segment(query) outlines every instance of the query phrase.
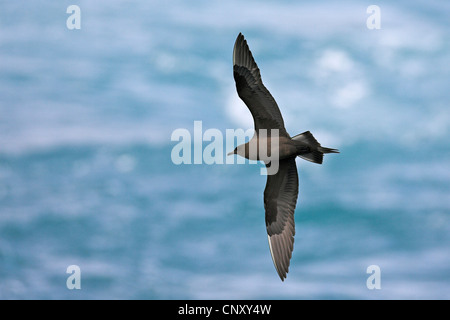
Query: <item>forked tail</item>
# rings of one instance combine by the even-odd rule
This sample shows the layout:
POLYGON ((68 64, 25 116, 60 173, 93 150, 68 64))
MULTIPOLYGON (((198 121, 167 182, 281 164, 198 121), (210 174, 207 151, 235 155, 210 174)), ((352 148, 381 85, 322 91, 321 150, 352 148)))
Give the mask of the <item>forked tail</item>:
POLYGON ((323 160, 323 154, 330 153, 339 153, 339 150, 325 147, 322 147, 320 144, 309 131, 300 134, 293 137, 292 138, 293 141, 299 142, 298 147, 299 153, 297 155, 304 159, 315 163, 322 164, 323 160))

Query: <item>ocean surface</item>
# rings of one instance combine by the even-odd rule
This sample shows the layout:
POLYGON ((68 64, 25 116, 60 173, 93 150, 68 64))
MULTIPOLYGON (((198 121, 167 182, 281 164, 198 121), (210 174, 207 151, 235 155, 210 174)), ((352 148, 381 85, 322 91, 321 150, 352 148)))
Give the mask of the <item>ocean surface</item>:
POLYGON ((378 1, 381 29, 367 28, 367 7, 374 3, 363 1, 283 1, 141 1, 0 1, 0 299, 450 299, 450 2, 433 0, 378 1), (232 49, 239 31, 244 34, 260 68, 263 81, 279 104, 288 131, 292 136, 309 129, 324 146, 340 149, 340 155, 327 155, 322 166, 298 159, 300 191, 295 217, 296 235, 290 271, 284 283, 278 278, 269 253, 264 218, 263 193, 266 177, 260 174, 261 164, 174 164, 170 155, 178 142, 170 138, 175 129, 184 128, 194 136, 194 121, 202 121, 202 130, 252 129, 252 116, 236 94, 232 72, 232 49), (81 290, 67 288, 68 266, 79 265, 81 290), (369 290, 367 267, 378 266, 380 289, 369 290), (70 5, 80 6, 80 29, 69 29, 72 13, 65 12, 70 5))

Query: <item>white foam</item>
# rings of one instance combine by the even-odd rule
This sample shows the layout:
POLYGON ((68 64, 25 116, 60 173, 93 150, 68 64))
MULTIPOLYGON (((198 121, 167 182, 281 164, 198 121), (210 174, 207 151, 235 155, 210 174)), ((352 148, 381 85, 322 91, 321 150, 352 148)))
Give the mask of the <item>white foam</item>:
POLYGON ((329 76, 333 72, 350 72, 354 67, 354 63, 347 53, 344 51, 336 49, 326 49, 318 60, 317 65, 318 68, 317 73, 320 77, 325 77, 329 76))
POLYGON ((362 99, 366 97, 368 91, 367 86, 362 82, 358 82, 356 81, 348 83, 341 87, 336 89, 331 99, 333 105, 339 108, 351 108, 362 99))
POLYGON ((196 275, 192 274, 184 279, 191 299, 226 299, 232 296, 237 299, 273 299, 274 297, 292 299, 350 298, 357 299, 446 299, 450 297, 449 292, 445 290, 445 284, 433 278, 432 274, 436 272, 443 273, 448 262, 448 254, 445 254, 445 249, 437 248, 427 252, 419 252, 393 253, 381 256, 376 254, 354 259, 334 259, 330 261, 305 262, 300 266, 293 265, 286 280, 282 283, 276 275, 270 264, 270 260, 265 261, 268 267, 263 273, 259 270, 249 270, 240 274, 224 274, 196 275), (366 268, 373 264, 379 265, 381 269, 381 290, 369 290, 366 285, 366 281, 369 276, 366 272, 366 268))
POLYGON ((125 173, 133 171, 136 166, 136 159, 132 156, 128 154, 123 154, 116 159, 115 164, 116 169, 120 172, 125 173))
POLYGON ((450 197, 445 189, 440 188, 439 186, 445 184, 450 178, 448 167, 446 163, 438 162, 430 162, 420 163, 417 162, 413 163, 406 163, 382 164, 376 167, 372 167, 371 170, 362 169, 353 176, 359 178, 346 182, 352 188, 345 188, 338 191, 339 199, 341 203, 352 208, 373 209, 408 210, 414 212, 418 210, 435 211, 446 210, 450 210, 450 197), (396 185, 400 183, 402 187, 396 185))
POLYGON ((129 125, 119 124, 116 129, 114 126, 97 127, 89 126, 67 126, 65 127, 55 126, 48 128, 41 127, 29 128, 11 135, 0 138, 1 153, 12 153, 17 154, 66 146, 89 145, 93 146, 102 144, 113 145, 128 145, 131 143, 140 143, 152 145, 168 144, 166 140, 169 135, 166 129, 150 131, 149 128, 154 128, 155 124, 148 123, 148 124, 135 125, 130 123, 129 125))
POLYGON ((249 110, 243 101, 239 97, 237 93, 235 88, 229 90, 230 92, 225 107, 226 113, 231 120, 238 126, 242 128, 253 128, 254 124, 252 116, 249 110))

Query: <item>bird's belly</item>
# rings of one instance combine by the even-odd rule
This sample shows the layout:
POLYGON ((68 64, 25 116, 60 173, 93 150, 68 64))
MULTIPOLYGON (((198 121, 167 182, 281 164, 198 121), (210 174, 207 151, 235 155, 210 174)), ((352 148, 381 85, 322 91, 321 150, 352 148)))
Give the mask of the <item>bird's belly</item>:
POLYGON ((294 156, 296 151, 294 146, 284 139, 280 138, 268 137, 270 138, 258 139, 259 140, 253 139, 249 142, 249 149, 247 154, 247 158, 251 160, 255 160, 267 162, 276 161, 290 157, 294 156))

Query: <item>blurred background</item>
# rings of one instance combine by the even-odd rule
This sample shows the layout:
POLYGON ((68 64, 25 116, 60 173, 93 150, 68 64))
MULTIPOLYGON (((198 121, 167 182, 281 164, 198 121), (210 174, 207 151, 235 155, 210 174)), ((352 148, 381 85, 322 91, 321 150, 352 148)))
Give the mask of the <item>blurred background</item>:
POLYGON ((378 1, 381 12, 381 30, 366 28, 368 1, 321 1, 169 1, 43 1, 0 1, 0 299, 450 299, 450 109, 450 2, 430 0, 378 1), (236 94, 232 72, 232 48, 239 31, 244 34, 260 68, 264 83, 280 105, 288 132, 293 136, 309 129, 324 146, 340 149, 341 154, 327 156, 322 166, 299 160, 300 193, 296 211, 296 238, 288 279, 282 284, 275 271, 269 252, 264 220, 263 193, 266 177, 259 174, 259 165, 174 165, 171 160, 171 132, 182 127, 193 133, 193 121, 202 120, 204 129, 252 128, 252 117, 236 94), (81 8, 81 30, 68 30, 66 7, 75 4, 81 8), (78 265, 81 270, 81 290, 66 289, 68 265, 78 265), (377 264, 381 271, 381 290, 368 290, 366 268, 377 264))

